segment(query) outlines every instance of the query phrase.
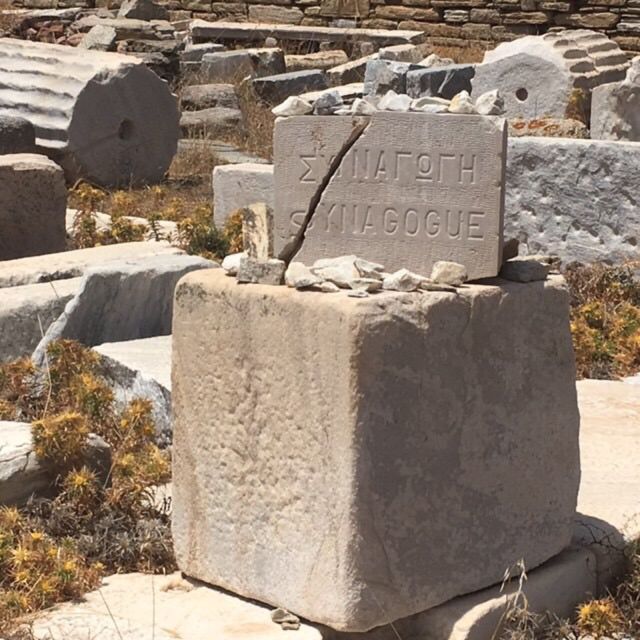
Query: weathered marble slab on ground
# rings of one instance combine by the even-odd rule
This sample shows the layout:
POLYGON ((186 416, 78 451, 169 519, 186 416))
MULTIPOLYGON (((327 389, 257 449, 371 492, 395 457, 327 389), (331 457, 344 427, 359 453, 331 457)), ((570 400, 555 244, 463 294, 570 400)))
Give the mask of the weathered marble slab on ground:
POLYGON ((439 260, 458 262, 466 266, 470 279, 496 276, 501 264, 505 165, 506 161, 506 125, 503 119, 478 116, 379 112, 369 118, 299 116, 277 122, 274 135, 275 178, 275 253, 283 256, 293 251, 296 260, 309 264, 320 258, 354 253, 363 258, 384 264, 389 271, 405 267, 428 276, 434 263, 439 260), (309 213, 313 213, 300 248, 292 240, 302 227, 309 213))
POLYGON ((241 285, 218 269, 189 273, 177 286, 173 327, 174 485, 173 530, 178 567, 187 574, 340 630, 363 631, 430 608, 453 598, 500 582, 506 569, 522 558, 530 570, 566 548, 571 538, 579 478, 578 423, 574 360, 569 327, 568 293, 561 278, 527 284, 498 281, 492 286, 470 285, 452 293, 409 294, 383 293, 367 298, 350 298, 347 293, 298 292, 288 287, 241 285))

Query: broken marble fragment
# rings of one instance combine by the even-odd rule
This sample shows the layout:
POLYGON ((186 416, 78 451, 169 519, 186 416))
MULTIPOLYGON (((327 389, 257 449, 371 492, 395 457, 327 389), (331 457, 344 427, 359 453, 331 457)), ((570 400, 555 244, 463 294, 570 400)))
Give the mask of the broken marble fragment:
POLYGON ((323 93, 316 99, 313 105, 313 113, 316 115, 332 115, 343 106, 343 98, 337 90, 331 90, 323 93))
POLYGON ((384 266, 380 264, 371 262, 357 257, 354 264, 361 277, 366 278, 371 278, 379 280, 383 279, 384 266))
POLYGON ((283 117, 301 115, 307 115, 313 113, 313 106, 307 101, 297 96, 290 96, 283 101, 283 102, 272 109, 272 113, 276 116, 283 117))
POLYGON ((419 286, 421 290, 433 292, 442 292, 457 293, 456 287, 449 285, 436 283, 426 280, 419 286))
POLYGON ((483 115, 499 115, 503 114, 505 110, 504 105, 504 100, 499 91, 496 88, 495 90, 486 92, 479 96, 475 103, 475 109, 478 114, 483 115))
POLYGON ((263 261, 273 257, 273 213, 270 207, 263 203, 256 203, 242 209, 242 228, 243 246, 246 252, 250 257, 263 261))
POLYGON ((412 100, 407 94, 399 94, 392 90, 389 90, 383 95, 378 104, 378 109, 385 111, 408 112, 410 108, 412 100))
POLYGON ((385 275, 382 286, 382 289, 405 292, 417 291, 426 280, 424 277, 403 268, 393 273, 385 275))
POLYGON ((467 114, 474 114, 476 111, 474 104, 469 94, 466 90, 464 90, 454 96, 448 108, 448 113, 467 114))
POLYGON ((411 111, 421 111, 427 113, 446 113, 450 104, 449 100, 431 96, 425 96, 412 100, 411 105, 411 111))
POLYGON ((320 286, 320 290, 325 293, 333 293, 337 292, 341 289, 340 288, 332 282, 328 281, 324 281, 320 286))
POLYGON ((242 258, 246 255, 243 251, 238 253, 230 254, 225 257, 222 262, 221 266, 225 271, 227 275, 232 276, 236 276, 238 272, 242 258))
POLYGON ((288 267, 285 274, 285 284, 290 287, 293 287, 297 289, 302 289, 314 286, 321 285, 323 282, 322 278, 316 275, 305 265, 301 262, 291 262, 288 267))
POLYGON ((379 291, 382 287, 382 279, 366 278, 356 278, 350 282, 351 288, 354 290, 362 290, 370 293, 372 292, 379 291))
POLYGON ((433 53, 428 56, 418 63, 421 66, 429 67, 433 67, 446 66, 454 64, 454 60, 449 58, 442 58, 435 53, 433 53))
POLYGON ((281 285, 286 266, 284 261, 276 259, 271 259, 264 261, 260 261, 245 255, 241 259, 237 274, 237 280, 241 283, 248 283, 274 285, 281 285))
POLYGON ((376 108, 370 101, 360 98, 356 98, 353 103, 351 109, 351 113, 354 115, 370 115, 376 112, 376 108))
POLYGON ((456 286, 460 286, 469 278, 465 267, 459 263, 447 261, 437 261, 433 267, 430 280, 437 284, 442 284, 456 286))
POLYGON ((361 276, 355 265, 356 255, 347 255, 334 258, 316 260, 311 268, 312 273, 320 277, 324 280, 328 280, 341 288, 350 288, 350 283, 361 276))

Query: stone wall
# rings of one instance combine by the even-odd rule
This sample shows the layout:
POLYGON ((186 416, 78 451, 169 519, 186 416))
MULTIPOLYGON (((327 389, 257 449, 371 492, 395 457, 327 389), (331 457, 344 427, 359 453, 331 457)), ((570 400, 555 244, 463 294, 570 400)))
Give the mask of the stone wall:
MULTIPOLYGON (((568 28, 586 28, 598 30, 613 38, 626 51, 640 51, 640 0, 236 0, 170 0, 166 4, 172 11, 172 20, 182 20, 194 17, 209 20, 225 20, 321 26, 356 26, 387 29, 407 29, 424 31, 432 45, 492 48, 498 42, 511 40, 524 35, 545 33, 551 29, 568 28)), ((116 6, 117 2, 106 0, 19 0, 13 4, 43 8, 93 4, 116 6)))

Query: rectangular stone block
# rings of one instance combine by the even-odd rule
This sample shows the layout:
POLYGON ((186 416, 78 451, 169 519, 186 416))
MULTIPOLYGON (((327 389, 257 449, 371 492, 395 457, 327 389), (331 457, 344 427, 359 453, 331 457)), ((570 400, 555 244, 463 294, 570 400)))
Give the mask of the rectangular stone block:
POLYGON ((370 4, 370 0, 322 0, 320 6, 320 15, 334 17, 365 17, 369 15, 370 4))
POLYGON ((306 92, 328 88, 327 79, 323 71, 316 70, 306 70, 304 71, 299 71, 276 74, 253 79, 251 85, 257 96, 265 102, 272 105, 276 105, 288 97, 293 95, 297 95, 306 92))
POLYGON ((293 250, 297 260, 310 265, 317 259, 352 254, 383 264, 390 272, 405 267, 428 277, 436 260, 448 260, 465 264, 470 279, 496 276, 501 264, 504 174, 506 158, 506 125, 502 119, 478 116, 379 112, 359 123, 350 117, 293 117, 276 123, 274 136, 275 180, 275 253, 282 256, 293 250), (317 202, 301 248, 296 249, 292 240, 300 229, 312 203, 317 202), (327 179, 332 161, 337 155, 339 164, 327 179))
POLYGON ((179 568, 188 575, 343 631, 363 631, 426 610, 450 599, 501 582, 505 569, 522 558, 530 570, 565 548, 571 539, 579 479, 578 418, 567 292, 560 277, 527 285, 496 280, 492 285, 464 287, 458 293, 404 294, 387 292, 363 299, 350 298, 346 293, 298 292, 287 287, 239 284, 217 269, 190 274, 177 286, 173 327, 174 485, 173 535, 179 568))
POLYGON ((245 207, 254 203, 264 202, 272 209, 274 201, 273 165, 250 163, 219 165, 213 169, 213 189, 214 223, 221 230, 229 215, 240 208, 245 207))
POLYGON ((55 162, 42 155, 22 153, 0 156, 0 261, 61 251, 65 250, 66 242, 65 222, 67 193, 63 170, 55 162))
POLYGON ((547 137, 525 137, 509 139, 506 185, 505 226, 507 237, 518 237, 527 253, 553 253, 561 257, 563 261, 622 263, 628 260, 637 260, 640 243, 640 209, 633 191, 629 191, 630 185, 640 184, 640 143, 547 137), (573 176, 572 181, 558 179, 558 176, 573 176))
POLYGON ((447 66, 418 69, 407 72, 406 80, 406 92, 412 97, 433 96, 451 99, 463 90, 471 93, 472 87, 471 81, 475 73, 475 66, 467 64, 453 64, 447 66))

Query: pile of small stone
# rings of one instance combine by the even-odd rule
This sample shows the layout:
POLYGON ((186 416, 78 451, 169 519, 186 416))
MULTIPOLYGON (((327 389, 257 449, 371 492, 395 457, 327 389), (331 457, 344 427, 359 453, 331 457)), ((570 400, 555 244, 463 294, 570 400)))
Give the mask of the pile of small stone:
MULTIPOLYGON (((316 260, 311 267, 295 260, 288 265, 282 260, 272 258, 260 260, 243 253, 228 254, 221 264, 228 276, 233 276, 241 283, 267 284, 277 286, 282 284, 300 290, 312 290, 330 293, 346 290, 349 297, 367 297, 371 294, 382 291, 416 292, 423 291, 455 293, 468 279, 466 268, 458 263, 447 261, 436 261, 429 278, 412 272, 404 268, 391 273, 386 272, 383 265, 351 255, 316 260)), ((546 280, 550 272, 558 268, 557 258, 541 255, 512 257, 504 262, 499 277, 505 280, 524 283, 546 280)))
POLYGON ((291 96, 271 110, 273 114, 280 117, 307 115, 371 115, 377 111, 416 112, 439 114, 462 114, 499 115, 504 114, 504 99, 497 89, 482 94, 474 101, 467 91, 461 91, 450 100, 432 96, 412 98, 408 95, 389 90, 383 96, 368 95, 363 98, 357 98, 350 104, 346 104, 337 90, 329 90, 323 93, 312 103, 298 96, 291 96))
POLYGON ((316 260, 312 266, 307 266, 300 262, 291 262, 287 267, 284 261, 276 259, 258 260, 243 253, 228 255, 223 261, 222 266, 228 274, 237 278, 238 282, 277 285, 284 283, 288 286, 300 290, 308 289, 330 293, 346 290, 349 297, 366 297, 370 294, 385 290, 406 292, 423 291, 434 291, 454 293, 467 279, 467 272, 464 266, 454 262, 442 261, 435 262, 430 279, 405 269, 401 269, 392 273, 386 272, 384 266, 352 255, 316 260))

